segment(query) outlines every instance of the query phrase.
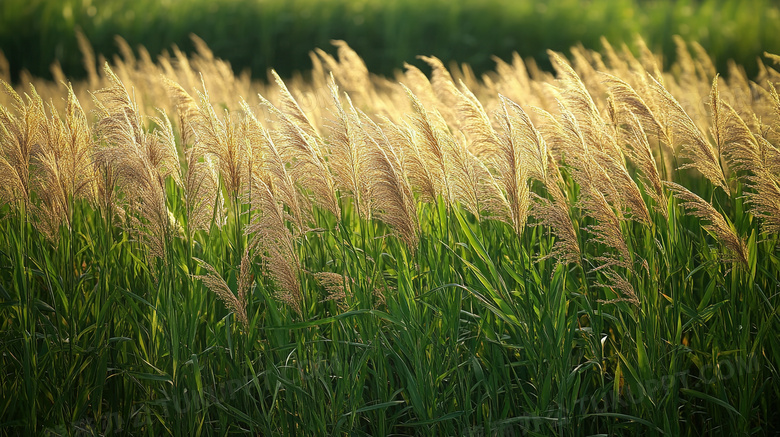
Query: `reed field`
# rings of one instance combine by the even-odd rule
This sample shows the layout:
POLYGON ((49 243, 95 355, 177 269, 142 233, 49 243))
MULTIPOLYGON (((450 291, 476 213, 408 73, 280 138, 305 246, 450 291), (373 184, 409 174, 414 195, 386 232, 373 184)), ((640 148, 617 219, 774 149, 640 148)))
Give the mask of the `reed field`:
POLYGON ((552 73, 519 56, 495 60, 494 70, 478 77, 468 65, 446 67, 447 59, 422 56, 423 69, 406 63, 394 78, 372 74, 358 53, 341 40, 310 53, 311 71, 283 78, 272 71, 267 84, 236 73, 196 36, 192 55, 174 49, 156 59, 119 41, 122 55, 101 65, 86 38, 80 38, 87 78, 70 84, 55 65, 55 82, 31 77, 14 88, 3 80, 0 113, 0 429, 2 435, 434 435, 438 436, 595 435, 770 435, 780 432, 780 257, 780 57, 766 52, 754 77, 734 62, 720 73, 702 45, 676 38, 676 62, 668 67, 639 39, 635 51, 603 41, 599 52, 574 46, 568 53, 547 52, 552 73))

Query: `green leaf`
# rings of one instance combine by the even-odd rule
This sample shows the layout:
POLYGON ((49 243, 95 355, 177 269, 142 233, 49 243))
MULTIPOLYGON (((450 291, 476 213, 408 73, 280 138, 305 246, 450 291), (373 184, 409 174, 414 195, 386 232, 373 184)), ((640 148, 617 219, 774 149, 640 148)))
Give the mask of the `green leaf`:
POLYGON ((721 399, 716 398, 712 396, 702 392, 686 388, 681 388, 681 393, 698 398, 713 403, 722 407, 731 413, 737 416, 741 416, 737 410, 727 402, 721 399))

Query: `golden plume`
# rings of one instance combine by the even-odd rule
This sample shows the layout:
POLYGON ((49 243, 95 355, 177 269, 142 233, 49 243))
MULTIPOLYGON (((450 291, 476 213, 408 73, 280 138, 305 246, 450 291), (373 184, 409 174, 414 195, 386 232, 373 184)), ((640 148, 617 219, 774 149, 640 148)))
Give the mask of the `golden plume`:
MULTIPOLYGON (((396 234, 407 246, 412 251, 416 250, 419 237, 419 224, 417 214, 417 204, 410 184, 404 173, 402 159, 398 155, 384 131, 364 114, 361 114, 361 122, 360 127, 366 146, 367 170, 369 187, 368 191, 371 201, 372 213, 380 220, 388 224, 396 234)), ((393 125, 390 121, 386 119, 386 125, 393 125)), ((394 129, 394 126, 386 129, 394 129)))
POLYGON ((638 118, 645 134, 650 133, 666 144, 671 146, 671 142, 666 133, 663 127, 650 107, 640 95, 629 84, 617 77, 605 73, 601 73, 605 84, 618 106, 619 110, 628 112, 638 118))
POLYGON ((35 223, 52 242, 58 241, 60 224, 64 223, 67 229, 72 228, 74 201, 79 198, 90 198, 93 193, 90 190, 93 179, 91 154, 92 144, 91 132, 85 115, 69 84, 66 115, 64 119, 59 117, 52 104, 50 109, 52 116, 43 123, 40 143, 33 151, 33 160, 36 171, 34 179, 37 195, 41 202, 37 210, 38 221, 35 223))
POLYGON ((164 82, 179 114, 179 127, 186 165, 186 169, 181 177, 184 190, 185 211, 190 231, 207 230, 213 222, 220 228, 226 220, 226 214, 223 195, 220 190, 219 171, 204 142, 198 141, 198 133, 195 131, 208 122, 197 101, 193 98, 176 82, 167 78, 163 77, 164 82))
POLYGON ((99 77, 97 71, 97 64, 96 64, 94 51, 89 41, 80 29, 76 28, 76 35, 79 48, 82 54, 84 67, 87 73, 87 77, 89 86, 92 89, 96 88, 99 83, 99 77))
POLYGON ((245 234, 251 236, 249 248, 253 250, 259 250, 264 266, 268 270, 276 285, 275 297, 289 306, 299 314, 302 310, 303 299, 299 279, 300 263, 296 247, 295 239, 286 224, 286 215, 283 204, 278 200, 270 181, 257 177, 254 181, 255 191, 259 194, 253 197, 253 221, 245 229, 245 234))
POLYGON ((594 285, 598 287, 607 288, 620 297, 608 300, 600 300, 601 303, 606 303, 608 304, 620 302, 627 302, 634 305, 639 306, 639 300, 633 287, 627 280, 613 269, 612 268, 608 268, 602 271, 602 273, 606 278, 606 282, 598 282, 594 285))
POLYGON ((506 194, 511 223, 517 235, 521 235, 526 223, 530 201, 530 191, 528 186, 529 170, 544 183, 546 179, 546 146, 541 136, 534 128, 524 111, 513 102, 501 96, 503 111, 498 118, 502 131, 499 144, 499 154, 495 161, 499 184, 506 194), (536 159, 543 149, 545 154, 541 163, 536 159))
POLYGON ((625 142, 626 156, 637 168, 641 175, 640 182, 643 186, 646 193, 655 201, 655 209, 668 219, 667 201, 664 193, 661 178, 651 149, 647 137, 646 132, 642 127, 640 119, 635 114, 629 114, 626 125, 625 132, 626 140, 625 142))
MULTIPOLYGON (((753 174, 745 176, 746 185, 753 190, 745 193, 746 201, 750 211, 754 216, 761 219, 762 232, 766 234, 775 234, 780 232, 780 179, 777 174, 769 171, 763 167, 758 167, 753 170, 753 174)), ((761 136, 759 141, 762 146, 769 147, 773 147, 761 136)))
POLYGON ((8 61, 3 51, 0 49, 0 80, 7 82, 7 83, 11 81, 10 66, 8 61))
POLYGON ((597 155, 604 157, 602 161, 610 156, 606 152, 591 151, 582 133, 576 117, 562 104, 561 113, 561 122, 554 125, 558 132, 553 134, 563 143, 562 148, 567 151, 566 160, 572 176, 580 187, 580 195, 577 205, 588 216, 595 220, 595 224, 584 227, 592 236, 588 241, 606 245, 614 249, 618 254, 599 258, 606 262, 602 267, 618 265, 631 269, 631 257, 620 227, 623 205, 628 203, 617 188, 610 175, 595 159, 597 155), (609 205, 615 206, 617 214, 609 205))
POLYGON ((343 40, 330 40, 331 44, 337 48, 338 61, 330 55, 320 49, 315 50, 325 64, 343 88, 356 96, 360 102, 370 102, 376 100, 376 95, 373 89, 369 72, 365 64, 358 54, 343 40))
POLYGON ((317 204, 340 218, 341 213, 336 196, 336 188, 334 178, 328 169, 318 138, 308 134, 288 116, 277 108, 262 96, 258 95, 261 102, 276 117, 279 128, 273 132, 279 137, 274 139, 274 144, 279 147, 280 155, 285 163, 290 165, 290 174, 293 180, 310 193, 317 204))
POLYGON ((6 81, 0 81, 5 93, 11 98, 15 115, 8 109, 0 104, 0 169, 4 170, 0 174, 0 201, 6 202, 20 200, 27 205, 31 198, 31 181, 30 166, 33 150, 41 135, 41 128, 46 122, 45 112, 43 102, 35 88, 31 85, 29 94, 25 94, 26 103, 6 81))
POLYGON ((247 160, 249 151, 245 139, 241 117, 225 109, 221 118, 217 114, 210 101, 209 94, 204 85, 204 92, 199 92, 199 110, 200 116, 190 121, 195 136, 195 140, 203 154, 213 157, 217 162, 222 180, 231 202, 236 202, 241 194, 245 192, 250 182, 247 178, 247 160))
POLYGON ((288 119, 308 135, 321 142, 319 134, 309 119, 303 111, 275 70, 270 71, 278 87, 280 103, 279 107, 280 111, 286 115, 288 119))
POLYGON ((203 146, 196 142, 195 126, 205 122, 198 103, 179 83, 163 75, 162 80, 166 87, 169 96, 173 102, 179 114, 179 126, 180 134, 183 146, 187 147, 194 144, 203 147, 203 146))
POLYGON ((551 154, 548 154, 548 167, 547 172, 549 176, 545 184, 548 193, 551 199, 544 198, 535 193, 531 193, 534 202, 528 214, 535 219, 540 226, 549 226, 556 239, 551 251, 541 259, 555 258, 557 263, 566 264, 581 264, 581 253, 574 224, 569 214, 569 205, 565 195, 558 184, 562 181, 557 164, 551 154))
POLYGON ((417 57, 427 63, 432 69, 432 74, 431 83, 433 90, 437 97, 446 107, 453 108, 457 105, 459 99, 457 87, 455 85, 452 77, 447 69, 439 59, 433 56, 419 56, 417 57))
POLYGON ((442 138, 446 150, 449 150, 448 156, 451 163, 452 175, 446 179, 450 182, 450 192, 454 201, 460 202, 479 219, 483 211, 491 215, 496 214, 500 217, 508 217, 507 205, 502 193, 496 184, 487 168, 467 147, 467 142, 461 133, 457 139, 445 133, 442 138))
MULTIPOLYGON (((547 162, 548 154, 547 145, 543 137, 533 124, 529 116, 518 104, 503 96, 499 96, 502 104, 503 114, 504 126, 509 128, 512 133, 514 144, 518 146, 520 150, 512 150, 512 155, 517 154, 517 163, 528 169, 528 176, 543 182, 547 181, 547 162)), ((508 157, 508 150, 504 141, 504 154, 508 157)))
POLYGON ((669 92, 666 88, 657 81, 652 78, 652 87, 668 114, 667 120, 671 125, 674 143, 681 146, 680 152, 682 157, 686 158, 689 162, 683 164, 678 168, 683 169, 692 168, 696 169, 716 186, 722 188, 725 192, 729 192, 724 172, 720 162, 718 153, 706 139, 703 134, 678 102, 669 92))
POLYGON ((631 177, 623 163, 616 160, 611 156, 603 152, 597 151, 592 151, 592 157, 608 178, 614 190, 618 194, 621 208, 621 212, 630 212, 629 217, 634 220, 647 226, 651 225, 651 218, 649 212, 636 183, 631 177))
POLYGON ((436 124, 418 98, 413 94, 411 90, 402 85, 410 99, 412 103, 413 111, 411 118, 414 129, 415 136, 412 141, 412 148, 413 152, 410 156, 410 176, 422 182, 421 187, 424 195, 435 201, 439 195, 443 196, 448 206, 455 202, 451 179, 453 171, 453 166, 450 149, 454 146, 454 139, 449 135, 445 134, 446 126, 436 124))
POLYGON ((737 262, 746 267, 748 265, 747 250, 744 242, 729 225, 725 218, 709 203, 686 188, 678 184, 666 181, 665 186, 672 191, 680 203, 680 205, 687 214, 697 217, 705 221, 703 228, 720 241, 729 251, 723 259, 728 262, 737 262))
POLYGON ((365 219, 369 218, 370 205, 368 203, 370 199, 367 191, 369 182, 369 159, 366 152, 365 135, 361 131, 358 115, 348 95, 345 94, 347 109, 342 105, 335 79, 331 76, 329 87, 335 110, 335 118, 327 126, 330 133, 329 139, 330 151, 329 164, 335 181, 338 187, 352 195, 359 216, 365 219))
MULTIPOLYGON (((405 63, 404 66, 406 70, 403 75, 402 80, 402 84, 404 88, 408 88, 417 98, 425 108, 432 108, 433 110, 428 111, 428 116, 431 117, 436 125, 445 126, 449 125, 456 126, 458 122, 455 112, 455 107, 446 105, 438 98, 428 77, 419 69, 412 65, 405 63)), ((402 121, 396 119, 395 122, 402 121)))
POLYGON ((457 91, 457 103, 455 107, 460 117, 461 125, 461 130, 470 137, 471 143, 468 150, 481 159, 489 159, 497 153, 498 153, 499 141, 493 129, 492 124, 482 105, 473 93, 472 93, 461 80, 461 91, 457 91))
POLYGON ((723 144, 723 154, 732 169, 747 188, 744 193, 749 212, 762 220, 762 232, 766 234, 780 231, 780 150, 762 135, 754 135, 744 121, 728 103, 721 101, 717 104, 722 107, 720 138, 723 144))
MULTIPOLYGON (((170 176, 179 181, 179 163, 171 126, 167 118, 157 119, 157 132, 150 136, 144 128, 136 103, 130 96, 123 84, 106 63, 104 70, 110 86, 96 92, 94 98, 99 117, 95 130, 100 140, 104 145, 95 152, 95 157, 100 173, 104 175, 104 183, 116 181, 131 209, 136 214, 130 215, 130 231, 137 232, 140 240, 148 247, 150 254, 165 261, 169 241, 179 229, 167 207, 166 178, 170 176)), ((111 208, 111 196, 106 192, 101 203, 105 202, 107 208, 111 208)), ((105 192, 113 186, 103 186, 105 192)), ((107 215, 114 213, 106 210, 107 215)))
POLYGON ((247 297, 252 282, 251 263, 249 259, 249 253, 247 250, 242 257, 238 277, 238 289, 235 295, 231 289, 214 267, 202 260, 197 258, 193 258, 201 267, 207 271, 207 275, 194 275, 191 277, 202 281, 207 288, 216 294, 219 299, 223 301, 228 310, 234 313, 244 332, 248 332, 249 323, 246 311, 247 297))
POLYGON ((561 95, 561 102, 575 118, 584 142, 590 147, 604 152, 616 159, 623 159, 614 137, 610 136, 606 124, 600 114, 599 110, 581 79, 563 58, 561 55, 552 51, 548 51, 553 66, 558 74, 558 80, 564 86, 564 91, 561 95))
POLYGON ((247 114, 248 126, 247 132, 252 138, 252 147, 257 149, 252 153, 262 165, 252 176, 253 180, 257 178, 262 178, 270 184, 278 200, 289 208, 291 222, 295 225, 297 236, 304 233, 309 229, 307 224, 311 219, 311 206, 306 197, 301 195, 295 187, 295 183, 284 161, 269 132, 256 118, 246 102, 242 100, 241 104, 247 114))

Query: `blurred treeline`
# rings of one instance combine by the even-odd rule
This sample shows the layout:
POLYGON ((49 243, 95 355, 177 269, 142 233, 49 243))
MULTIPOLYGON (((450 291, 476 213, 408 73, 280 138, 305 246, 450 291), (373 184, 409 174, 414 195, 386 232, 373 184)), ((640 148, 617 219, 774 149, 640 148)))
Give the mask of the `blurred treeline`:
POLYGON ((780 4, 775 0, 714 0, 692 1, 658 0, 562 0, 540 1, 504 0, 168 0, 0 0, 0 47, 8 60, 14 81, 25 68, 35 76, 50 77, 49 67, 57 60, 67 76, 77 78, 85 75, 75 30, 80 29, 93 44, 95 52, 110 57, 119 52, 114 36, 119 34, 134 48, 142 44, 154 57, 175 45, 184 51, 193 50, 190 32, 199 35, 219 57, 230 61, 235 71, 251 70, 254 76, 264 76, 267 69, 274 68, 284 76, 311 68, 308 52, 317 47, 329 50, 329 40, 344 39, 364 58, 371 72, 388 75, 421 54, 434 55, 446 61, 468 63, 478 73, 494 68, 493 55, 506 59, 515 51, 526 58, 533 57, 545 68, 547 48, 563 52, 578 42, 591 49, 601 48, 600 37, 605 36, 618 50, 624 42, 632 49, 636 35, 640 35, 652 50, 663 53, 668 66, 675 58, 674 34, 688 41, 698 41, 713 57, 719 71, 725 71, 728 60, 733 58, 752 77, 757 70, 755 59, 765 51, 780 53, 780 4))

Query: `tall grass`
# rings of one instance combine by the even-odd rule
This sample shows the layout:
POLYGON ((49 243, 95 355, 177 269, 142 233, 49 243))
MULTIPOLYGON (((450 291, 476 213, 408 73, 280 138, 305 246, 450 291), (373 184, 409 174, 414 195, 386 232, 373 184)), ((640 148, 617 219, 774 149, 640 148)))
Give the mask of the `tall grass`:
POLYGON ((85 82, 62 86, 39 80, 17 91, 6 84, 0 111, 0 260, 0 370, 0 429, 6 435, 227 435, 552 435, 634 434, 649 435, 769 434, 779 431, 774 408, 780 402, 778 324, 778 206, 780 202, 780 100, 776 91, 780 74, 765 64, 754 82, 734 70, 727 78, 717 75, 706 53, 694 49, 667 73, 653 54, 573 49, 571 60, 549 51, 555 74, 545 73, 515 57, 481 79, 426 56, 430 77, 411 65, 393 81, 371 75, 360 57, 341 41, 336 56, 318 50, 310 78, 262 84, 239 78, 203 44, 192 57, 179 52, 156 63, 126 56, 102 67, 85 82))

